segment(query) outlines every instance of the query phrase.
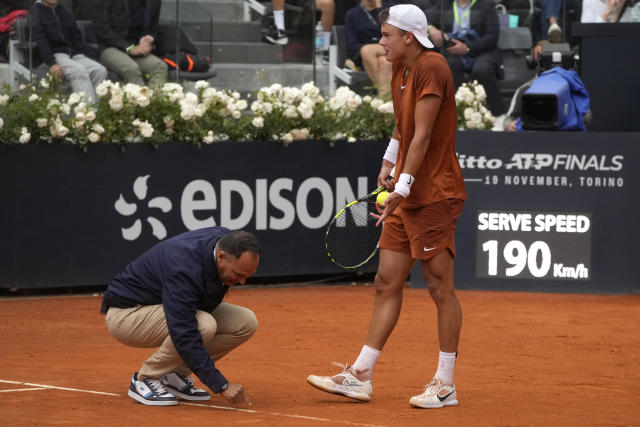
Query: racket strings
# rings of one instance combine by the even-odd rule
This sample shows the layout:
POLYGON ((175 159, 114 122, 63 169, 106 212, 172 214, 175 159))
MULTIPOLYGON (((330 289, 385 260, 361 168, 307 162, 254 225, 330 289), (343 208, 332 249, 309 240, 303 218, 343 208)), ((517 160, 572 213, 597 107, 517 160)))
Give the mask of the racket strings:
POLYGON ((326 234, 326 248, 333 261, 344 268, 355 268, 365 263, 375 254, 380 236, 382 227, 375 227, 376 220, 370 216, 370 212, 377 212, 375 208, 375 196, 365 200, 359 201, 346 208, 335 218, 326 234))

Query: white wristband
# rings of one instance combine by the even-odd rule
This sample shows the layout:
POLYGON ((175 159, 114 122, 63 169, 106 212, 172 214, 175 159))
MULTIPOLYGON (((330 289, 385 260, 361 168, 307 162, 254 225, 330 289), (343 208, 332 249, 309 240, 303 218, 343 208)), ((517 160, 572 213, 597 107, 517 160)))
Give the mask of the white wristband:
POLYGON ((402 173, 396 183, 394 192, 398 193, 400 195, 405 199, 410 193, 410 189, 415 180, 415 178, 411 175, 406 173, 402 173))
POLYGON ((393 138, 391 138, 385 153, 383 157, 383 159, 388 161, 394 164, 396 163, 397 153, 399 145, 399 141, 393 138))

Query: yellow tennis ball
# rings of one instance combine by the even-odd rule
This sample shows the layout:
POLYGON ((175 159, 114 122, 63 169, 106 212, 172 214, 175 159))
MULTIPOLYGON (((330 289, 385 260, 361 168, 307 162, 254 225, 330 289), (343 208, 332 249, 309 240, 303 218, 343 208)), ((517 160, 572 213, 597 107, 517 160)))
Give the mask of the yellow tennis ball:
POLYGON ((384 203, 386 199, 389 195, 390 193, 387 191, 381 191, 377 196, 376 200, 377 202, 380 206, 384 206, 384 203))

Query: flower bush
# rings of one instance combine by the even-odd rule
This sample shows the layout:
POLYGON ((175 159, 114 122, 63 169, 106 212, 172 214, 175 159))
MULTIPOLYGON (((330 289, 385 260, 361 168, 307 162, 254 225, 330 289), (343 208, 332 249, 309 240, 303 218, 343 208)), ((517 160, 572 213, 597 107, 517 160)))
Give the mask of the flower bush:
POLYGON ((486 93, 484 87, 474 80, 473 82, 463 83, 458 89, 455 95, 457 110, 457 120, 459 129, 482 130, 490 130, 493 126, 495 119, 491 113, 486 107, 486 93))
POLYGON ((287 144, 297 140, 378 140, 390 137, 394 124, 392 103, 368 96, 361 97, 346 87, 340 87, 332 98, 323 97, 314 83, 307 83, 299 87, 286 87, 276 84, 260 89, 252 98, 242 99, 239 93, 212 88, 205 80, 195 83, 195 91, 185 93, 181 84, 167 83, 157 88, 104 81, 95 89, 98 96, 96 104, 88 105, 82 93, 61 94, 53 81, 43 80, 37 83, 22 86, 16 91, 5 85, 0 90, 0 143, 74 143, 86 151, 91 144, 108 143, 123 145, 128 143, 178 141, 199 145, 228 140, 242 141, 261 140, 277 140, 287 144))

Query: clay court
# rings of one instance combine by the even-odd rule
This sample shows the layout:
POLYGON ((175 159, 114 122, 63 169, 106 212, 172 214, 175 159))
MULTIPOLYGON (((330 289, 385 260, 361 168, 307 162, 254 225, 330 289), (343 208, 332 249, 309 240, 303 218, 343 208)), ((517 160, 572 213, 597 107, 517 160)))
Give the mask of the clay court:
POLYGON ((217 364, 228 379, 245 385, 254 405, 235 407, 217 395, 204 404, 183 404, 173 407, 144 407, 126 396, 129 378, 152 350, 127 348, 108 335, 100 310, 100 296, 70 296, 31 298, 6 298, 0 300, 0 425, 72 424, 77 425, 214 425, 337 426, 508 425, 640 425, 640 295, 599 295, 458 291, 464 317, 460 355, 456 372, 459 406, 435 410, 420 410, 409 407, 407 398, 418 393, 436 369, 437 349, 434 308, 425 289, 406 288, 402 316, 377 365, 371 403, 358 403, 313 389, 304 380, 309 373, 328 375, 338 372, 331 362, 352 362, 363 344, 375 290, 369 286, 328 286, 320 287, 259 287, 232 290, 227 301, 252 308, 260 321, 260 329, 252 339, 217 364))

